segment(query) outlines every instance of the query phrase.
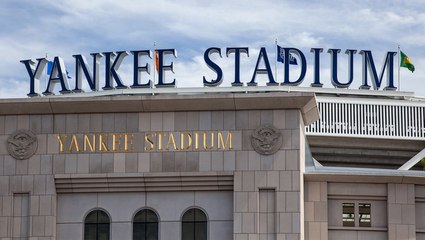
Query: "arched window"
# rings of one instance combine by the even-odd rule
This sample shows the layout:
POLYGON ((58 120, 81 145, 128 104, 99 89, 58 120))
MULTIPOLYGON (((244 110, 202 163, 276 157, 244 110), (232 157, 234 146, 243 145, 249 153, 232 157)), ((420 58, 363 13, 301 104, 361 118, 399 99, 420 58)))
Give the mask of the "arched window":
POLYGON ((100 210, 94 210, 87 215, 84 222, 84 240, 109 240, 110 238, 110 219, 109 217, 104 211, 100 210))
POLYGON ((185 212, 182 218, 182 240, 207 240, 207 219, 206 215, 202 210, 195 208, 191 208, 185 212))
POLYGON ((133 240, 158 240, 158 217, 154 211, 147 209, 143 209, 138 212, 134 217, 133 222, 133 240))

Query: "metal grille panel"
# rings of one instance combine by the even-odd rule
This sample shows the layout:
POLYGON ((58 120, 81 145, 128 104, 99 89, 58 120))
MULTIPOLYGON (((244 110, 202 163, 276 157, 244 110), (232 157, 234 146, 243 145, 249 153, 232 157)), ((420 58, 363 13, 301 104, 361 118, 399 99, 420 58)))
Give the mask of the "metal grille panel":
POLYGON ((324 97, 318 97, 317 100, 320 113, 320 120, 306 127, 306 134, 318 136, 336 136, 359 137, 399 139, 425 140, 425 103, 403 100, 385 100, 363 99, 352 99, 324 97))

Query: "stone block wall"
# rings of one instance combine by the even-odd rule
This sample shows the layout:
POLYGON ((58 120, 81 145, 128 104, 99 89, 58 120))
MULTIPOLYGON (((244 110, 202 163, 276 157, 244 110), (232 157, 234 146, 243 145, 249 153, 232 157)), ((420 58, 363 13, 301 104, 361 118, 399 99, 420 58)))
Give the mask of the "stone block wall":
MULTIPOLYGON (((0 116, 0 142, 5 143, 10 134, 19 129, 28 129, 35 133, 38 139, 38 148, 36 153, 30 160, 19 163, 9 160, 13 166, 8 167, 4 171, 10 175, 43 172, 61 174, 163 172, 231 171, 241 169, 256 170, 278 168, 286 168, 299 171, 298 161, 273 161, 273 158, 299 158, 298 151, 300 147, 300 140, 299 111, 293 110, 269 110, 257 111, 246 111, 178 112, 143 113, 72 114, 0 116), (145 145, 143 134, 149 132, 157 132, 176 133, 180 131, 215 131, 232 132, 233 144, 231 151, 213 150, 207 151, 190 149, 186 151, 144 151, 145 145), (99 133, 135 133, 140 134, 133 138, 133 150, 128 152, 122 151, 110 152, 84 152, 76 153, 74 148, 71 152, 67 151, 72 133, 80 136, 86 133, 94 134, 99 133), (262 125, 273 125, 281 131, 283 138, 283 144, 280 151, 275 156, 261 156, 252 149, 250 136, 253 130, 262 125), (68 135, 68 142, 63 153, 59 153, 60 145, 57 138, 57 134, 68 135)), ((0 156, 7 158, 6 144, 0 144, 0 156)))
POLYGON ((0 239, 20 238, 24 239, 45 240, 55 239, 56 231, 56 199, 53 170, 53 156, 47 153, 47 134, 53 132, 53 116, 36 116, 20 115, 18 116, 0 116, 0 200, 1 204, 0 231, 0 239), (23 160, 17 160, 7 154, 6 143, 9 135, 19 129, 30 129, 37 134, 39 145, 36 154, 29 159, 23 160))
POLYGON ((328 240, 328 203, 327 182, 305 182, 305 199, 304 203, 305 209, 305 238, 307 239, 328 240))
POLYGON ((171 192, 142 192, 120 193, 92 193, 58 194, 58 201, 57 226, 57 239, 64 240, 83 240, 83 226, 81 222, 85 215, 90 211, 94 209, 102 209, 107 212, 111 220, 111 239, 132 239, 132 223, 134 215, 141 209, 147 208, 153 210, 157 215, 159 219, 159 236, 161 240, 176 240, 180 239, 181 233, 181 218, 184 212, 189 208, 195 206, 206 212, 208 220, 209 239, 216 239, 231 240, 233 233, 232 220, 233 222, 233 196, 232 192, 228 191, 171 192), (126 205, 125 209, 121 206, 124 201, 126 205))
POLYGON ((234 171, 234 215, 235 221, 233 225, 236 239, 246 239, 260 234, 259 215, 259 190, 273 190, 275 198, 274 228, 269 228, 270 234, 278 239, 299 239, 303 233, 303 214, 301 213, 303 197, 302 182, 303 156, 304 128, 299 110, 248 110, 246 111, 207 111, 183 112, 67 114, 43 115, 14 115, 0 116, 0 202, 1 206, 0 227, 0 238, 21 237, 31 236, 33 240, 55 239, 56 233, 57 197, 55 187, 55 175, 73 174, 73 176, 104 173, 113 174, 133 173, 207 172, 234 171), (232 150, 226 151, 218 150, 206 151, 200 150, 149 152, 144 152, 145 142, 143 138, 134 138, 134 149, 130 152, 121 151, 111 152, 77 153, 73 151, 60 153, 60 145, 56 135, 108 133, 135 133, 142 137, 145 132, 165 132, 192 131, 215 131, 232 132, 233 143, 232 150), (38 147, 35 155, 26 160, 16 160, 9 155, 6 148, 6 142, 9 136, 20 128, 32 131, 38 139, 38 147), (264 125, 271 125, 280 130, 283 137, 283 144, 277 153, 267 156, 257 154, 251 145, 251 135, 253 130, 264 125))
POLYGON ((415 214, 415 184, 388 184, 388 240, 405 239, 416 239, 416 227, 415 223, 416 219, 415 214))
POLYGON ((267 239, 287 240, 292 239, 303 239, 303 198, 302 171, 303 167, 304 151, 302 143, 304 139, 303 127, 300 112, 295 110, 287 110, 285 111, 273 111, 273 118, 264 118, 269 111, 250 112, 244 117, 245 121, 240 128, 245 129, 249 134, 260 125, 271 124, 281 131, 284 141, 282 147, 274 155, 261 155, 249 148, 250 144, 244 143, 244 137, 242 147, 248 147, 247 151, 236 152, 236 169, 234 173, 234 240, 267 239), (273 226, 265 226, 264 221, 273 226))

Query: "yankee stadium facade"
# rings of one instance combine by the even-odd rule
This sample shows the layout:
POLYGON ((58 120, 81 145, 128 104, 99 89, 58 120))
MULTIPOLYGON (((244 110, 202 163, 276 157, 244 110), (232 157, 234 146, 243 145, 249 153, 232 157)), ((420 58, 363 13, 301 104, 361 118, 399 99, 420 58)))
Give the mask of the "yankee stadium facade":
POLYGON ((204 61, 214 74, 214 79, 203 78, 204 88, 178 88, 170 75, 176 55, 175 49, 146 50, 92 53, 92 65, 81 55, 75 55, 75 79, 68 79, 63 59, 55 56, 46 77, 48 59, 22 60, 29 78, 29 98, 0 99, 0 239, 67 240, 140 239, 159 240, 202 240, 381 239, 425 239, 425 99, 397 90, 393 75, 397 52, 387 52, 382 66, 375 66, 371 50, 358 51, 362 59, 362 85, 350 90, 354 77, 352 61, 358 50, 346 49, 350 69, 347 82, 338 78, 338 49, 328 49, 332 65, 330 81, 336 88, 323 88, 319 70, 323 48, 312 48, 314 73, 310 88, 297 86, 304 80, 307 66, 304 53, 297 49, 278 47, 278 60, 282 62, 282 82, 278 81, 270 65, 266 49, 260 49, 250 80, 240 78, 240 58, 249 55, 249 48, 208 48, 204 54, 204 61), (235 73, 230 87, 221 87, 224 71, 214 60, 223 56, 235 62, 235 73), (122 60, 132 55, 134 75, 132 79, 122 79, 118 72, 122 60), (289 70, 295 63, 300 68, 299 76, 289 76, 289 70), (105 79, 100 78, 100 61, 104 61, 105 79), (259 75, 268 81, 263 87, 258 82, 259 75), (158 78, 150 80, 150 65, 158 78), (45 76, 45 87, 39 86, 45 76))

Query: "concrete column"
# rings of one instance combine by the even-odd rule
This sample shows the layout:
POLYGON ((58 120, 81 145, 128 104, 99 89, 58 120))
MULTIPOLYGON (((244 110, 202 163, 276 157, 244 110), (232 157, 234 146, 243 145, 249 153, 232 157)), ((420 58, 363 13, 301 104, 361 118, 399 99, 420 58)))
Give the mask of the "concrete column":
MULTIPOLYGON (((301 114, 296 110, 279 110, 273 112, 273 125, 281 130, 283 141, 281 149, 273 155, 260 155, 249 146, 244 144, 241 151, 236 153, 236 170, 234 174, 234 240, 270 240, 294 240, 304 239, 304 208, 303 185, 304 153, 304 133, 301 114), (274 201, 275 207, 270 206, 274 201), (275 226, 267 226, 272 223, 275 226)), ((249 130, 244 135, 249 137, 251 133, 258 125, 249 124, 259 117, 263 118, 262 114, 267 114, 272 111, 251 111, 247 114, 249 130)), ((250 144, 249 139, 242 142, 250 144)))
POLYGON ((415 188, 414 184, 388 184, 388 240, 396 240, 401 239, 412 240, 416 239, 415 210, 415 188))
POLYGON ((313 239, 322 240, 328 240, 328 213, 327 190, 327 182, 306 182, 305 189, 305 204, 304 202, 305 210, 305 234, 307 240, 313 239))

